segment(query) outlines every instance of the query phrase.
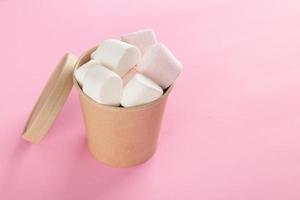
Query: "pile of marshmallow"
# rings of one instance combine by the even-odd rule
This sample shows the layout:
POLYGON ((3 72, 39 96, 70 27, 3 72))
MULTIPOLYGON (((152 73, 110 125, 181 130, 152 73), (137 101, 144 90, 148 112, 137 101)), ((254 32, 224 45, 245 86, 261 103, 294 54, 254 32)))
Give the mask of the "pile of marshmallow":
POLYGON ((150 29, 146 29, 131 33, 121 36, 121 40, 112 39, 104 40, 91 55, 91 60, 79 67, 75 72, 75 77, 82 89, 84 93, 97 102, 106 105, 128 107, 142 105, 154 101, 163 95, 164 91, 173 83, 180 73, 182 69, 182 65, 164 44, 158 43, 154 31, 150 29))

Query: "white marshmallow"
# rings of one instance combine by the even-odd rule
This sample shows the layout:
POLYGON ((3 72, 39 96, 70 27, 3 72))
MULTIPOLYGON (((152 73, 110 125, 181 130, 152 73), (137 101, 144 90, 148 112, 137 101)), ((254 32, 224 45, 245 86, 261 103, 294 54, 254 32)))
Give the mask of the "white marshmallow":
POLYGON ((145 76, 142 76, 144 75, 136 73, 133 77, 127 84, 124 88, 123 91, 123 95, 121 101, 121 105, 124 107, 128 107, 140 105, 148 103, 153 101, 159 98, 163 94, 163 90, 154 82, 145 76))
POLYGON ((139 50, 139 49, 132 45, 118 40, 112 39, 107 39, 109 40, 104 40, 99 46, 96 51, 97 52, 92 53, 91 57, 98 63, 100 63, 109 68, 113 71, 122 76, 125 74, 140 61, 141 54, 139 50))
POLYGON ((88 62, 84 64, 75 71, 75 77, 79 84, 82 85, 83 80, 85 75, 88 70, 89 69, 97 66, 100 64, 98 64, 93 60, 92 60, 88 61, 88 62))
POLYGON ((129 81, 137 72, 136 68, 133 68, 122 77, 123 81, 123 88, 129 81))
POLYGON ((119 106, 122 94, 122 87, 123 89, 122 79, 115 73, 103 66, 99 65, 96 67, 91 68, 87 71, 83 80, 83 86, 82 88, 83 92, 94 100, 99 103, 108 105, 119 106))
POLYGON ((147 49, 152 45, 156 44, 157 42, 156 36, 154 31, 151 29, 143 29, 145 30, 140 30, 135 32, 129 33, 122 36, 121 35, 121 40, 128 43, 133 45, 139 48, 142 54, 144 54, 147 49))
POLYGON ((182 69, 182 65, 165 45, 159 43, 150 47, 145 53, 141 61, 138 65, 137 70, 147 76, 158 84, 164 89, 165 89, 171 85, 175 80, 180 73, 182 69))

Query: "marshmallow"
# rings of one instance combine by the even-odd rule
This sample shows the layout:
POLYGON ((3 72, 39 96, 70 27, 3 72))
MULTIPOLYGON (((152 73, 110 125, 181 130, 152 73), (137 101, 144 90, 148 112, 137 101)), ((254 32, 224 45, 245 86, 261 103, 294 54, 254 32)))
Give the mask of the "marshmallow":
POLYGON ((123 86, 125 86, 133 76, 137 73, 136 68, 133 68, 122 77, 123 81, 123 86))
POLYGON ((180 73, 182 69, 182 65, 165 45, 159 43, 150 47, 145 53, 141 61, 138 65, 137 70, 147 76, 158 84, 164 89, 165 89, 171 85, 175 80, 180 73))
POLYGON ((83 85, 82 89, 84 93, 94 100, 99 103, 108 105, 119 106, 122 94, 122 87, 123 89, 122 79, 115 73, 103 66, 99 65, 96 67, 94 67, 88 70, 85 75, 82 85, 83 85))
POLYGON ((98 64, 93 60, 92 60, 88 61, 88 62, 84 64, 75 71, 75 77, 79 84, 82 85, 83 80, 85 75, 88 70, 89 69, 97 66, 100 64, 98 64))
POLYGON ((124 107, 128 107, 140 105, 148 103, 153 101, 159 98, 163 94, 163 90, 154 82, 145 76, 141 74, 137 73, 133 77, 127 84, 124 88, 123 91, 123 95, 121 101, 121 105, 124 107))
POLYGON ((147 49, 152 45, 156 44, 157 42, 156 36, 154 31, 151 29, 145 29, 139 31, 126 34, 122 36, 121 35, 121 40, 128 43, 133 45, 140 49, 141 53, 144 54, 147 49))
POLYGON ((107 39, 109 40, 105 40, 100 44, 95 53, 92 53, 91 57, 98 63, 100 63, 109 68, 113 71, 122 76, 125 74, 140 61, 141 54, 139 50, 139 49, 132 45, 118 40, 112 39, 107 39))

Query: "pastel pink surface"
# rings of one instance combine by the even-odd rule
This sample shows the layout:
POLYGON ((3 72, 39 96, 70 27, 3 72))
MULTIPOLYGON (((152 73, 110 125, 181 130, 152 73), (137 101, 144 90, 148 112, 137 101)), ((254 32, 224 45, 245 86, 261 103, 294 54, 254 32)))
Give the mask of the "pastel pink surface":
POLYGON ((218 0, 208 1, 158 0, 146 1, 136 0, 84 1, 0 0, 0 22, 1 26, 0 49, 1 60, 0 141, 0 199, 18 200, 87 199, 174 199, 203 199, 216 200, 223 199, 238 200, 269 199, 276 200, 283 199, 296 200, 300 199, 300 40, 300 2, 295 0, 281 0, 277 1, 265 0, 218 0), (118 36, 124 33, 141 29, 152 28, 156 31, 159 41, 165 43, 184 64, 184 68, 169 99, 157 151, 154 157, 142 166, 126 169, 113 169, 105 166, 94 159, 87 149, 85 133, 77 93, 73 91, 46 139, 39 145, 31 145, 21 139, 20 135, 27 118, 42 88, 60 57, 67 51, 80 55, 83 51, 105 39, 118 36))

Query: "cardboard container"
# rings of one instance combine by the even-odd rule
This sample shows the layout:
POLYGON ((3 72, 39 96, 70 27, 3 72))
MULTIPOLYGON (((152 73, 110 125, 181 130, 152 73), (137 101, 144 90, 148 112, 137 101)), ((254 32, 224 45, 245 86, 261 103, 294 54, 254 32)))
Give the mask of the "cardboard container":
MULTIPOLYGON (((160 129, 162 119, 167 99, 172 87, 168 88, 165 92, 162 97, 148 104, 128 108, 107 106, 99 104, 83 93, 73 74, 73 82, 79 94, 88 140, 88 145, 91 152, 96 158, 104 163, 113 167, 128 167, 140 164, 146 161, 154 154, 160 129)), ((75 70, 86 62, 90 60, 90 54, 97 48, 92 48, 81 56, 78 60, 75 66, 75 70)))

